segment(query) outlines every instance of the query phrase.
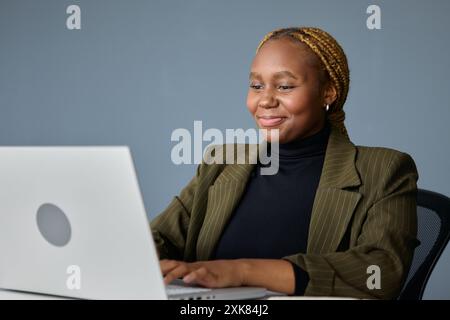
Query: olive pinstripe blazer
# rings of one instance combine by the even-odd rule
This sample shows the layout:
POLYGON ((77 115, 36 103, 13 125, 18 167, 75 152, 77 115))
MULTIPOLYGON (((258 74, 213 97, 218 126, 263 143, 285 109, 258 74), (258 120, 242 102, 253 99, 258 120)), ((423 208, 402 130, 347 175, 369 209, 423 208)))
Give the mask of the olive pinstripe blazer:
MULTIPOLYGON (((414 249, 418 244, 416 238, 417 228, 416 205, 418 173, 413 159, 407 154, 392 149, 377 147, 356 146, 336 128, 332 127, 327 147, 322 171, 313 206, 308 238, 307 251, 283 258, 295 263, 308 273, 310 279, 304 295, 344 296, 391 299, 397 296, 410 267, 414 249), (372 265, 380 266, 381 289, 369 289, 366 282, 371 274, 367 268, 372 265)), ((244 164, 202 164, 198 166, 196 174, 189 183, 164 211, 151 222, 154 240, 162 258, 178 259, 188 261, 209 260, 227 222, 242 196, 254 164, 244 164)), ((300 196, 292 201, 302 201, 300 196)))

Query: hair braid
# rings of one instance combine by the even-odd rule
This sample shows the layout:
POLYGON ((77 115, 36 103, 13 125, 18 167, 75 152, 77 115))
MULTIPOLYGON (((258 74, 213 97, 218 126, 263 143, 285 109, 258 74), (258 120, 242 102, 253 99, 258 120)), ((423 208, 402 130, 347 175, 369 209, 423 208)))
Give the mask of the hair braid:
POLYGON ((346 56, 342 48, 334 38, 328 33, 318 28, 310 27, 295 27, 293 28, 283 28, 277 29, 266 34, 258 46, 256 52, 269 40, 287 37, 303 43, 313 51, 319 59, 330 80, 335 87, 337 92, 337 98, 330 106, 327 116, 331 124, 337 127, 348 138, 348 134, 344 123, 345 117, 345 113, 343 107, 346 100, 349 89, 349 85, 350 79, 349 74, 349 70, 346 56))

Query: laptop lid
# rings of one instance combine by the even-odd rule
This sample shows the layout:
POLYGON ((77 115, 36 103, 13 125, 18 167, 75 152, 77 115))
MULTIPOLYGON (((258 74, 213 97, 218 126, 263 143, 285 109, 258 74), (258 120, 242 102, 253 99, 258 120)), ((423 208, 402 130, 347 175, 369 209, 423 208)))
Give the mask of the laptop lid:
POLYGON ((127 147, 0 147, 0 288, 92 299, 167 299, 153 241, 130 152, 127 147))

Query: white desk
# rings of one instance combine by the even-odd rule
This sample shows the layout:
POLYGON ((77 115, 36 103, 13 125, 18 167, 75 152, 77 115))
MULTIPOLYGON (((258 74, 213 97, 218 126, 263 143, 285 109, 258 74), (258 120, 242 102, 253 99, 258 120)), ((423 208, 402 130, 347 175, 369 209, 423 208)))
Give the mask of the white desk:
MULTIPOLYGON (((68 298, 46 295, 37 294, 21 292, 8 290, 0 289, 0 300, 66 300, 70 298, 68 298)), ((359 300, 355 298, 341 297, 316 297, 294 296, 287 296, 272 292, 268 292, 274 295, 268 295, 260 300, 359 300)))
POLYGON ((66 300, 66 298, 47 295, 29 293, 23 292, 0 289, 0 300, 66 300))

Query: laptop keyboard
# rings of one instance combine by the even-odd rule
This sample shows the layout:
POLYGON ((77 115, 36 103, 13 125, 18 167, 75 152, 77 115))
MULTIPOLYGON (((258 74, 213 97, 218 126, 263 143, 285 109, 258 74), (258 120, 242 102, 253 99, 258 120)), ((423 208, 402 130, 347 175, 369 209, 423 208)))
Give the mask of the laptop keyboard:
POLYGON ((205 292, 213 290, 208 288, 190 287, 180 285, 176 285, 170 284, 171 285, 166 285, 166 291, 168 295, 174 295, 185 294, 198 293, 205 292))

